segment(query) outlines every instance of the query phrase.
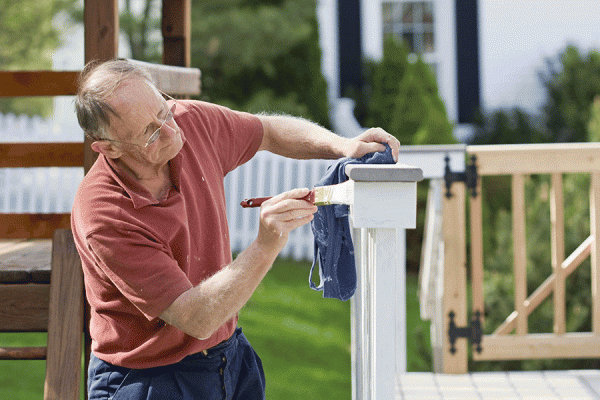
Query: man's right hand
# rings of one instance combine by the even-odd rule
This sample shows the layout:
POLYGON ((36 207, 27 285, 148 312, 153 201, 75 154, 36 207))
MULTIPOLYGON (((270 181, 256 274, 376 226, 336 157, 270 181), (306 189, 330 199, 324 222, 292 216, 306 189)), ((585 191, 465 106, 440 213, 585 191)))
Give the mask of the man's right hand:
POLYGON ((278 253, 281 251, 287 242, 288 236, 292 230, 309 222, 312 220, 317 210, 317 206, 303 199, 310 191, 306 188, 300 188, 279 194, 264 202, 261 207, 259 231, 257 241, 261 246, 265 246, 274 250, 278 253))

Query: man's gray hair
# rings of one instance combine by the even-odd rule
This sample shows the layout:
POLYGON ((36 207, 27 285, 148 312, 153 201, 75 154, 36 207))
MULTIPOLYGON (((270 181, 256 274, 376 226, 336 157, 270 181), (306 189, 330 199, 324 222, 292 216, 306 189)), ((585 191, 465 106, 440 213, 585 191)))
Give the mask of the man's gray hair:
POLYGON ((75 101, 75 107, 78 121, 85 134, 94 139, 102 139, 109 138, 108 131, 110 124, 110 113, 118 117, 117 111, 107 103, 107 99, 119 86, 122 82, 132 79, 142 79, 153 84, 152 76, 145 68, 122 59, 116 59, 105 62, 91 62, 87 64, 80 75, 79 88, 75 101))

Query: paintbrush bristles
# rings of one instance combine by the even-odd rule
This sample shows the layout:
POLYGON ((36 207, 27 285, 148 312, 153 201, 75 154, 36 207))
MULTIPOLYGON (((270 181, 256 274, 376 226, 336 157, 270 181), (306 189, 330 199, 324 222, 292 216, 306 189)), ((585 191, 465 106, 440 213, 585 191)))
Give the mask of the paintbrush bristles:
POLYGON ((351 204, 353 199, 353 181, 349 180, 339 184, 327 186, 317 187, 314 188, 314 204, 317 205, 344 204, 351 204))

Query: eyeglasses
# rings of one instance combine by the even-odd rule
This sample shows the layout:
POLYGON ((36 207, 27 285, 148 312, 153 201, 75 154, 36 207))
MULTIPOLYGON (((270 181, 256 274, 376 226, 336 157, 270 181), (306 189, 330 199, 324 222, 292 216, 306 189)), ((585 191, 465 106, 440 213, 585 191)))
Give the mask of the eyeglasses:
MULTIPOLYGON (((165 118, 158 129, 157 129, 151 134, 143 145, 132 142, 124 141, 120 141, 106 138, 102 138, 98 139, 92 137, 93 140, 103 140, 120 143, 128 144, 140 147, 145 148, 152 144, 160 137, 163 127, 173 119, 177 104, 177 100, 162 91, 158 91, 168 100, 173 100, 173 104, 167 111, 165 118)), ((163 106, 166 106, 166 101, 163 106)))

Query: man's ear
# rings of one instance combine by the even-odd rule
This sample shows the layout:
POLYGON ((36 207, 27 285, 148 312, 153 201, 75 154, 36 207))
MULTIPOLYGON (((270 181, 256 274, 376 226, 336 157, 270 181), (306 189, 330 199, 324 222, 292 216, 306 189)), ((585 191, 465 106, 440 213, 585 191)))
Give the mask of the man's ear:
POLYGON ((95 151, 106 156, 106 157, 114 159, 118 158, 122 155, 122 151, 113 145, 110 141, 105 140, 103 141, 96 141, 91 144, 91 148, 95 151))

